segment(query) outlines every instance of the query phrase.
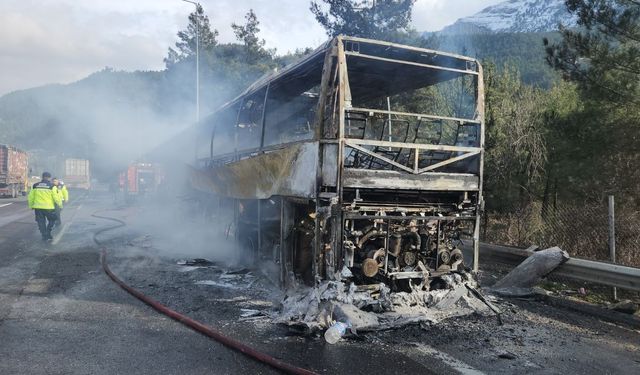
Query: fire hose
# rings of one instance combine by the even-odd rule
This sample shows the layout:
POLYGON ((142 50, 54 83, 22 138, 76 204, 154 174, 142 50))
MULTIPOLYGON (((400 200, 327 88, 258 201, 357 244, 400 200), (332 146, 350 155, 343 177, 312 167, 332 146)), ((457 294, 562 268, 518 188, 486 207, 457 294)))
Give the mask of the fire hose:
POLYGON ((118 223, 118 225, 102 229, 94 233, 93 239, 96 244, 101 247, 101 263, 105 272, 113 281, 130 294, 159 312, 177 321, 202 334, 209 337, 234 350, 238 351, 247 356, 253 359, 290 374, 315 375, 315 372, 295 366, 277 359, 265 353, 259 351, 237 340, 223 334, 219 331, 209 326, 173 310, 157 301, 145 295, 136 289, 128 285, 114 274, 110 269, 107 262, 107 248, 96 238, 101 233, 126 226, 125 222, 121 220, 109 217, 96 215, 95 213, 91 216, 102 219, 109 220, 118 223))

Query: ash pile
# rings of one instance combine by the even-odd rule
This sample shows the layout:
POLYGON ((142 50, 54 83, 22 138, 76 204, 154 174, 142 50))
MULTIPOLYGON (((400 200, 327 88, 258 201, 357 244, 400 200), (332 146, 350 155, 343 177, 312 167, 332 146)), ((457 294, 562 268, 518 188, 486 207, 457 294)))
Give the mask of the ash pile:
MULTIPOLYGON (((475 313, 485 316, 496 314, 501 325, 500 310, 495 307, 490 300, 497 301, 495 296, 487 298, 479 291, 477 282, 473 275, 463 269, 438 276, 416 286, 411 285, 411 291, 392 292, 385 283, 366 285, 358 285, 341 281, 327 281, 314 288, 300 288, 288 292, 282 303, 282 313, 275 321, 302 329, 309 333, 330 328, 337 322, 347 322, 348 326, 357 331, 369 331, 389 329, 415 323, 437 323, 448 318, 467 315, 475 313)), ((569 255, 560 248, 555 247, 535 252, 488 290, 493 294, 508 297, 520 297, 534 295, 534 287, 546 276, 569 259, 569 255)))
POLYGON ((434 324, 448 318, 476 313, 483 315, 491 315, 491 311, 481 297, 477 290, 478 284, 470 272, 457 272, 440 276, 431 285, 437 285, 438 289, 426 290, 422 287, 413 287, 411 291, 394 292, 384 283, 365 285, 359 285, 343 281, 326 281, 313 288, 307 287, 298 287, 287 292, 282 302, 282 311, 274 321, 288 325, 304 333, 310 334, 329 328, 336 322, 348 322, 351 330, 363 332, 395 328, 410 324, 423 323, 434 324))

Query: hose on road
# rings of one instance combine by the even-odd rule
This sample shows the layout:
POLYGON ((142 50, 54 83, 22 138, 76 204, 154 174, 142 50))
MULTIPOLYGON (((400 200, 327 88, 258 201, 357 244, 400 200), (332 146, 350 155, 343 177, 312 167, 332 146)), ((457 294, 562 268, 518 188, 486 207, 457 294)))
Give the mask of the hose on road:
POLYGON ((128 285, 120 279, 110 270, 107 260, 107 249, 97 238, 98 235, 105 232, 126 226, 125 222, 119 219, 94 214, 90 215, 101 219, 113 221, 117 223, 117 225, 99 230, 94 233, 93 239, 96 244, 101 247, 101 263, 104 271, 111 279, 123 289, 132 295, 161 313, 166 315, 177 321, 178 321, 200 333, 205 335, 213 339, 230 348, 240 352, 258 361, 290 374, 312 375, 316 374, 315 372, 295 366, 279 360, 269 355, 259 351, 237 340, 224 335, 219 331, 211 327, 175 311, 145 295, 134 288, 128 285))

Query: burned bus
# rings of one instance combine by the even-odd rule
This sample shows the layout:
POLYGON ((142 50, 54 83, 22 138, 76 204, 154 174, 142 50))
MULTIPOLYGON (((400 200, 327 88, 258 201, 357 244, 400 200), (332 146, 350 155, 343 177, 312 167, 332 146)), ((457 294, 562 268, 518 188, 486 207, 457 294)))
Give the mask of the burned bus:
POLYGON ((397 290, 412 285, 426 288, 441 275, 462 270, 464 266, 462 240, 467 239, 473 242, 473 268, 477 270, 480 212, 482 204, 483 130, 484 108, 482 67, 476 59, 437 51, 354 37, 339 36, 327 42, 297 63, 262 78, 202 122, 196 152, 199 166, 192 175, 192 185, 217 197, 218 207, 231 210, 235 218, 232 233, 257 262, 277 264, 279 281, 284 285, 302 281, 312 286, 322 280, 350 279, 357 284, 385 283, 397 290))

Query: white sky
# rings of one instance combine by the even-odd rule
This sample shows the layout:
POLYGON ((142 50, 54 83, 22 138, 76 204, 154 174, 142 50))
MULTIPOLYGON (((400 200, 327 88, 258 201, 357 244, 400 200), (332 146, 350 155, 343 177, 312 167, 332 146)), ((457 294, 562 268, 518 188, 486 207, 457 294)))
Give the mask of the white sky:
MULTIPOLYGON (((0 0, 0 94, 50 83, 69 83, 107 66, 124 70, 158 70, 164 67, 162 60, 166 55, 167 48, 175 43, 177 32, 186 27, 188 14, 193 10, 193 5, 176 0, 0 0)), ((246 12, 252 7, 260 20, 261 36, 270 48, 276 48, 280 54, 303 47, 316 47, 327 38, 309 10, 309 0, 200 0, 213 26, 220 32, 219 41, 224 42, 234 41, 234 37, 230 26, 232 22, 243 23, 246 12)), ((501 0, 417 0, 413 15, 413 25, 417 30, 436 31, 460 18, 476 13, 487 6, 501 2, 501 0)))

